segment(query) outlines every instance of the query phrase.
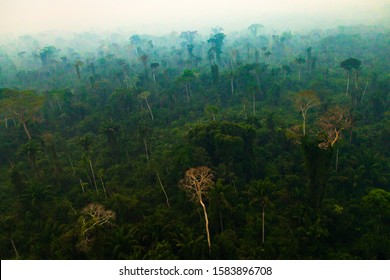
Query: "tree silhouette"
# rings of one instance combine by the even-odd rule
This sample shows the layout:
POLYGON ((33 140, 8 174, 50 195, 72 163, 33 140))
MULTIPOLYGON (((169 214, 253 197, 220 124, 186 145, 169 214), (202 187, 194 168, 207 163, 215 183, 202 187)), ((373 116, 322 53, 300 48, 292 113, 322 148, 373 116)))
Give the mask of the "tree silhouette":
POLYGON ((352 70, 355 69, 355 85, 357 88, 357 72, 360 67, 361 63, 361 61, 355 58, 348 58, 340 63, 340 67, 347 71, 347 79, 346 94, 350 93, 349 92, 350 76, 352 70))
POLYGON ((76 70, 77 75, 79 79, 80 81, 81 79, 80 68, 84 63, 80 60, 76 60, 74 66, 76 70))
POLYGON ((209 57, 211 58, 215 58, 218 63, 221 61, 222 47, 226 36, 224 33, 220 32, 216 33, 209 38, 207 42, 211 44, 211 48, 209 50, 209 57))
POLYGON ((306 63, 306 61, 304 57, 302 56, 297 56, 299 57, 295 58, 294 63, 296 63, 298 66, 298 79, 301 80, 301 66, 306 63))
POLYGON ((248 29, 255 38, 257 37, 257 33, 259 29, 263 28, 263 25, 259 24, 251 24, 248 28, 248 29))

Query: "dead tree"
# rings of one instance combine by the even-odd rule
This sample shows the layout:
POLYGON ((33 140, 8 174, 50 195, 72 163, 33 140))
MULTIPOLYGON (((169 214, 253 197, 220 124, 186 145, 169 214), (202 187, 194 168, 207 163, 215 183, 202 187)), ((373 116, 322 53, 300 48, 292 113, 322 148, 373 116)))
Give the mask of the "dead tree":
POLYGON ((203 209, 205 220, 205 225, 209 249, 209 253, 211 253, 211 242, 209 228, 209 224, 206 206, 204 203, 203 199, 208 196, 208 192, 210 188, 214 185, 213 176, 211 172, 211 169, 206 166, 191 168, 185 172, 185 177, 180 181, 180 185, 188 194, 192 200, 199 202, 203 209))

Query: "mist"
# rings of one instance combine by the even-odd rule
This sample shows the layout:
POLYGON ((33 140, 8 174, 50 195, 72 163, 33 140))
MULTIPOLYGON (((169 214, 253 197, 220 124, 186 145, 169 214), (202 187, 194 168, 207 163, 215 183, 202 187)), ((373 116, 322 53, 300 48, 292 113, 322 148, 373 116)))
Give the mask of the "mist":
MULTIPOLYGON (((390 260, 390 49, 389 0, 360 1, 344 0, 238 0, 194 1, 163 0, 111 1, 73 0, 0 0, 0 213, 0 260, 199 260, 199 268, 208 260, 390 260)), ((229 262, 229 267, 214 269, 214 275, 255 276, 255 267, 229 262)), ((364 265, 363 269, 374 279, 390 274, 364 265)), ((325 269, 314 270, 311 280, 325 269)), ((327 265, 330 274, 340 273, 327 265)), ((50 274, 69 270, 69 266, 50 274)))
POLYGON ((138 32, 153 34, 167 34, 172 31, 195 29, 201 32, 209 32, 210 28, 217 25, 223 27, 227 32, 237 31, 245 28, 253 22, 258 22, 271 29, 306 30, 316 28, 330 28, 340 25, 354 25, 358 24, 373 25, 377 24, 388 25, 390 16, 390 7, 387 0, 358 1, 348 0, 321 0, 317 1, 301 0, 281 0, 267 1, 257 0, 208 1, 204 0, 194 1, 184 0, 180 1, 176 0, 160 1, 156 0, 134 1, 116 0, 106 1, 95 1, 89 0, 77 1, 73 0, 63 1, 40 0, 36 1, 21 0, 17 1, 5 0, 0 2, 0 35, 19 35, 52 31, 58 32, 115 31, 138 32))

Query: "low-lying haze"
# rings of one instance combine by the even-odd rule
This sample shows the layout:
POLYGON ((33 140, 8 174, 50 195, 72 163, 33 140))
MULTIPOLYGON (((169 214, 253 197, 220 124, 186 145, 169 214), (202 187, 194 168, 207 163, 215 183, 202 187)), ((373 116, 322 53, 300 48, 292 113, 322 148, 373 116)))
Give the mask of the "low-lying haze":
POLYGON ((162 33, 166 34, 173 30, 195 29, 208 32, 211 27, 218 25, 224 27, 225 31, 239 30, 245 28, 251 23, 260 23, 270 28, 281 29, 309 29, 321 27, 334 27, 338 25, 367 24, 383 24, 388 25, 390 5, 388 0, 373 0, 367 1, 345 0, 274 0, 270 1, 260 0, 144 0, 105 0, 101 1, 95 0, 0 0, 0 35, 9 34, 24 34, 57 30, 68 31, 115 30, 119 29, 147 33, 162 33))

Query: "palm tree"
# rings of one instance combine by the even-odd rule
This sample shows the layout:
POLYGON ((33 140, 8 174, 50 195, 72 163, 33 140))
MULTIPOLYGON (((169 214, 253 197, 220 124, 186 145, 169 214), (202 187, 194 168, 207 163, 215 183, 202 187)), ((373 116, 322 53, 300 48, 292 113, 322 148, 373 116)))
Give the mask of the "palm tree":
POLYGON ((264 179, 266 180, 259 180, 251 185, 247 193, 248 193, 251 198, 252 198, 250 202, 250 206, 258 204, 261 208, 262 225, 261 236, 262 243, 266 242, 265 241, 265 208, 271 205, 270 196, 272 191, 275 187, 275 186, 269 179, 269 178, 264 179))

